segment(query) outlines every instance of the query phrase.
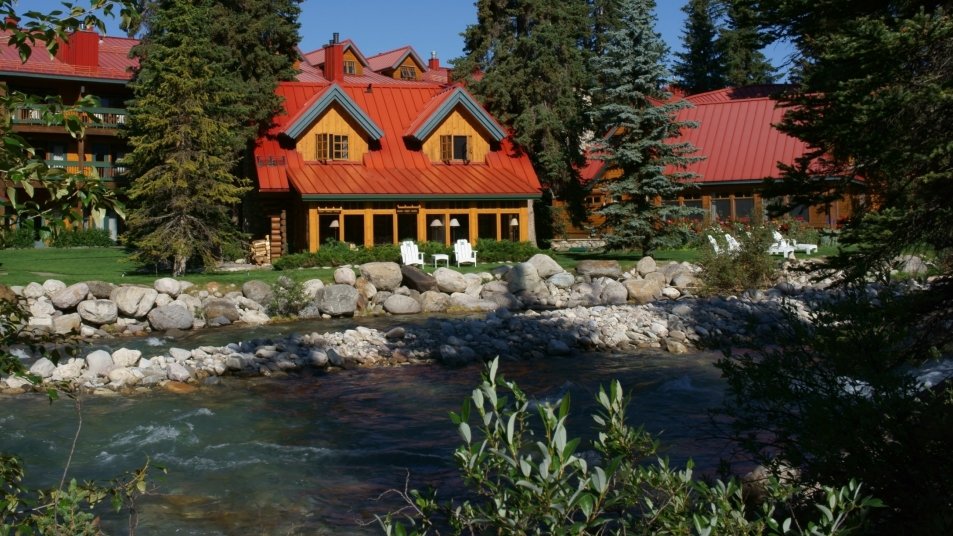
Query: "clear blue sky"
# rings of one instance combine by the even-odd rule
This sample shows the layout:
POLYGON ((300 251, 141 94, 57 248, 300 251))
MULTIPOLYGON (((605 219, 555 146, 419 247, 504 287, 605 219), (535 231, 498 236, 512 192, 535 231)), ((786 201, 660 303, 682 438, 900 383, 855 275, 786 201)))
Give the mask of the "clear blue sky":
MULTIPOLYGON (((462 55, 463 40, 460 34, 468 24, 476 23, 476 9, 472 0, 349 0, 344 2, 324 0, 306 0, 302 5, 302 49, 308 51, 318 48, 329 41, 333 32, 339 32, 342 39, 352 38, 366 56, 411 44, 426 61, 432 51, 436 51, 443 63, 462 55)), ((681 34, 685 17, 680 9, 688 0, 659 0, 657 9, 658 21, 657 29, 673 52, 681 49, 681 34)), ((19 10, 52 10, 60 7, 62 0, 20 0, 19 10)), ((782 46, 771 46, 765 52, 776 66, 784 62, 789 49, 782 46)), ((116 23, 109 24, 109 34, 121 35, 116 23)))

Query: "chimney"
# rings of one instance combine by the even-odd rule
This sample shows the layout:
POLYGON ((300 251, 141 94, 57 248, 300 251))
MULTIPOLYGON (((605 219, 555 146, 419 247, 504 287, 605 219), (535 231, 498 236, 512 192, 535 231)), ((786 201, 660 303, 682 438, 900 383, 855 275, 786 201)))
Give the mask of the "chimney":
POLYGON ((440 69, 440 62, 437 56, 436 51, 431 52, 431 57, 429 61, 428 68, 430 70, 435 70, 440 69))
POLYGON ((339 34, 334 32, 333 38, 325 48, 324 76, 328 81, 344 83, 343 47, 339 41, 339 34))
POLYGON ((60 42, 56 56, 59 60, 74 66, 80 66, 94 68, 98 68, 99 64, 99 53, 100 37, 98 33, 94 31, 88 31, 78 30, 69 35, 68 40, 60 42))

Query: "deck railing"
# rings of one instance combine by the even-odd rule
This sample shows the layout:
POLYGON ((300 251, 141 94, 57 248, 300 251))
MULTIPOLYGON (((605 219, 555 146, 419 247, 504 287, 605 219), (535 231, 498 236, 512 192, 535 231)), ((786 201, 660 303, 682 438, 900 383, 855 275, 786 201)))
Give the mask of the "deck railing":
MULTIPOLYGON (((109 108, 85 108, 78 112, 67 112, 71 114, 79 114, 87 128, 101 128, 114 129, 126 124, 128 113, 127 109, 109 108), (100 122, 95 122, 94 117, 100 122)), ((42 110, 44 106, 38 105, 18 107, 13 118, 13 124, 24 124, 45 125, 42 110)))
MULTIPOLYGON (((127 168, 112 162, 83 162, 83 173, 90 176, 95 172, 101 179, 108 180, 126 180, 125 173, 127 168)), ((76 174, 80 173, 80 163, 76 161, 50 160, 45 160, 46 165, 50 168, 60 168, 65 170, 66 172, 76 174)))

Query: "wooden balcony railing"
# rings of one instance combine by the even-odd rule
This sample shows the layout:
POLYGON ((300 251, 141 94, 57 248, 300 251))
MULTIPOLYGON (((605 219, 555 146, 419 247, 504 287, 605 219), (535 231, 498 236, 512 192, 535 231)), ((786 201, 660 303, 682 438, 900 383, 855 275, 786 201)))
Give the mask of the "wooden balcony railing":
MULTIPOLYGON (((103 180, 126 180, 125 173, 127 168, 112 162, 83 162, 83 175, 92 176, 94 172, 103 180)), ((76 174, 80 173, 80 163, 76 161, 50 160, 44 160, 49 168, 60 168, 66 170, 66 172, 76 174)))
MULTIPOLYGON (((78 114, 82 119, 87 128, 96 128, 113 129, 118 128, 126 123, 128 113, 126 109, 106 108, 86 108, 79 112, 69 112, 69 114, 78 114), (98 119, 98 124, 92 117, 98 119)), ((26 106, 17 108, 13 120, 13 124, 22 124, 45 125, 42 113, 43 106, 26 106)))

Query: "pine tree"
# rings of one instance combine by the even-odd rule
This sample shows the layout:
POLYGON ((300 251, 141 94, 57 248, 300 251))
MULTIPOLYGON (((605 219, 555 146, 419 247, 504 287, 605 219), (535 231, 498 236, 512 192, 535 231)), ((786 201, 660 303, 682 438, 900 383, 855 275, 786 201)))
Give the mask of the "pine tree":
POLYGON ((714 13, 716 6, 712 0, 691 0, 681 10, 687 14, 686 26, 681 37, 686 52, 675 53, 677 59, 673 71, 678 82, 678 86, 689 94, 696 94, 723 88, 727 86, 726 60, 723 48, 724 42, 720 41, 714 13))
POLYGON ((691 104, 684 100, 671 100, 672 94, 665 88, 670 74, 664 65, 667 50, 659 34, 654 31, 654 0, 622 0, 621 5, 622 20, 619 29, 609 33, 606 52, 596 63, 605 86, 599 89, 605 102, 593 114, 596 123, 604 132, 613 131, 597 148, 608 166, 621 172, 621 177, 600 182, 611 202, 597 212, 606 218, 603 228, 608 249, 639 249, 646 255, 656 248, 671 244, 680 232, 668 221, 690 216, 695 209, 663 204, 662 200, 672 199, 687 186, 684 181, 694 178, 695 174, 684 171, 666 172, 667 165, 682 169, 699 158, 688 156, 696 150, 689 142, 671 143, 683 128, 698 128, 696 123, 675 120, 677 112, 691 104))
POLYGON ((214 262, 214 252, 223 245, 240 238, 231 221, 230 205, 237 203, 247 188, 244 181, 232 174, 239 150, 244 144, 244 122, 235 118, 245 113, 252 116, 241 99, 244 95, 240 73, 230 49, 213 41, 210 36, 209 3, 201 0, 165 0, 158 2, 149 26, 149 32, 132 53, 141 63, 132 86, 135 97, 130 108, 129 138, 134 149, 126 158, 134 179, 128 194, 135 207, 127 221, 129 229, 125 239, 139 249, 134 257, 142 261, 173 260, 173 275, 182 276, 189 260, 197 256, 207 264, 214 262))
POLYGON ((724 62, 728 85, 737 87, 754 84, 771 84, 776 81, 777 71, 761 51, 766 45, 765 37, 757 31, 752 10, 744 3, 748 0, 724 0, 727 4, 726 13, 727 25, 721 29, 718 43, 725 56, 724 62))

